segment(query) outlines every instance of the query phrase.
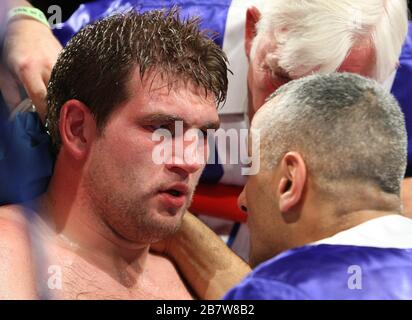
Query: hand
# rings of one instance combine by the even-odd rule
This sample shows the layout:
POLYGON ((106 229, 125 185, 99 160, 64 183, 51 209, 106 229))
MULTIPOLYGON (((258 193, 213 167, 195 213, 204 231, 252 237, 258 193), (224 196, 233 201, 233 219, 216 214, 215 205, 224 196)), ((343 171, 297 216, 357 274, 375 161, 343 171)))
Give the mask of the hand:
POLYGON ((4 59, 6 66, 1 66, 0 73, 0 88, 7 103, 11 109, 15 108, 22 100, 18 87, 22 85, 35 106, 43 122, 44 121, 46 110, 46 102, 47 86, 53 66, 57 60, 58 55, 62 47, 49 28, 41 23, 33 19, 24 17, 18 17, 8 23, 4 45, 4 59))

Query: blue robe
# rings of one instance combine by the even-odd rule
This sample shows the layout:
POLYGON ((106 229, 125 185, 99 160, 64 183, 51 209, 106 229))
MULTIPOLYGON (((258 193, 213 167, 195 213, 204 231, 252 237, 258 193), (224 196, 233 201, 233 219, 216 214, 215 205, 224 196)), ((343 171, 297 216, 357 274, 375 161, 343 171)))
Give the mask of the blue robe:
POLYGON ((379 218, 373 219, 322 241, 287 251, 259 265, 238 285, 232 289, 225 295, 224 299, 229 300, 237 299, 274 300, 339 299, 363 300, 368 299, 412 299, 412 220, 401 216, 389 215, 379 218))

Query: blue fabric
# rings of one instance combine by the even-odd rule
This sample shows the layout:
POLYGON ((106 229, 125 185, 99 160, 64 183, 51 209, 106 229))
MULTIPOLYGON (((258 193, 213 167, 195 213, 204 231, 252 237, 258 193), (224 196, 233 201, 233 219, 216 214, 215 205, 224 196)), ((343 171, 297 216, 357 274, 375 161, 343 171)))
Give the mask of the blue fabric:
POLYGON ((217 149, 215 146, 214 158, 212 163, 207 163, 204 169, 200 178, 200 182, 202 183, 209 184, 214 184, 218 183, 223 176, 224 172, 223 167, 219 162, 219 158, 217 149))
POLYGON ((357 300, 370 299, 412 299, 412 249, 394 249, 341 245, 304 246, 284 253, 261 264, 237 286, 232 289, 223 298, 227 300, 238 299, 258 299, 279 300, 312 299, 353 299, 357 300), (351 266, 360 267, 359 279, 360 289, 354 289, 352 280, 355 273, 348 268, 351 266))
POLYGON ((408 163, 407 176, 412 176, 412 97, 411 99, 412 88, 412 22, 409 22, 409 30, 400 58, 400 65, 397 71, 394 83, 392 87, 392 92, 399 102, 405 117, 408 135, 408 163))
POLYGON ((213 40, 221 47, 222 47, 227 15, 232 0, 165 0, 161 1, 155 0, 99 0, 81 5, 77 11, 64 23, 61 29, 56 29, 53 31, 62 44, 66 44, 74 34, 78 32, 83 27, 91 22, 108 16, 116 12, 123 12, 133 8, 140 12, 144 12, 150 10, 166 8, 170 8, 174 5, 181 7, 181 17, 198 16, 202 18, 201 29, 208 29, 217 33, 217 37, 213 40))
POLYGON ((29 200, 43 193, 47 187, 53 168, 53 157, 50 151, 50 140, 36 113, 28 112, 18 114, 14 120, 8 121, 4 106, 1 112, 0 123, 0 205, 25 201, 29 200))

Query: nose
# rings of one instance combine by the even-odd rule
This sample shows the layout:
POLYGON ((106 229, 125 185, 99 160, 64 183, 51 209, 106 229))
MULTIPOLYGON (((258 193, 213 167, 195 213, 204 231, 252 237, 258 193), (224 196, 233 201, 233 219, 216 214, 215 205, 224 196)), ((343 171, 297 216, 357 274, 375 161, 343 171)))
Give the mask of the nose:
POLYGON ((185 141, 179 146, 177 142, 175 145, 174 150, 171 161, 166 164, 166 167, 171 171, 179 173, 188 175, 189 174, 195 173, 203 168, 205 164, 204 157, 200 156, 198 152, 203 147, 196 144, 195 143, 195 147, 189 143, 185 141))
POLYGON ((243 212, 247 213, 248 210, 247 207, 245 193, 245 189, 244 187, 241 193, 238 197, 238 206, 243 212))
POLYGON ((201 163, 197 162, 189 162, 184 160, 186 159, 182 159, 175 157, 174 157, 172 161, 166 164, 166 168, 171 171, 175 172, 181 175, 186 175, 186 176, 190 174, 195 173, 204 167, 205 166, 201 163))

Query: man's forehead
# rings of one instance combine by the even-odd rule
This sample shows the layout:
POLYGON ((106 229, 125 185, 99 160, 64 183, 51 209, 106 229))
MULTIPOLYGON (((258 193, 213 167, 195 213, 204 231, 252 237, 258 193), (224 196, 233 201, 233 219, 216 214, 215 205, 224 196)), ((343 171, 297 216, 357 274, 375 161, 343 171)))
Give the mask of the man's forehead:
POLYGON ((214 94, 207 91, 203 88, 196 86, 189 82, 181 81, 171 82, 163 76, 155 73, 154 75, 146 77, 142 81, 138 75, 134 75, 130 83, 131 97, 130 102, 135 106, 134 110, 140 118, 145 118, 152 121, 171 121, 174 119, 177 121, 183 121, 187 126, 200 127, 212 123, 216 126, 219 122, 216 103, 214 94))
POLYGON ((132 74, 130 80, 127 85, 129 93, 132 94, 136 93, 141 94, 150 95, 152 100, 173 94, 186 93, 184 94, 190 93, 198 98, 201 97, 210 102, 215 102, 215 96, 213 92, 207 91, 204 87, 194 84, 192 80, 188 79, 183 75, 175 74, 166 71, 154 69, 153 68, 146 71, 142 78, 138 68, 135 68, 135 70, 132 74))
POLYGON ((199 92, 193 92, 192 90, 185 88, 173 88, 170 90, 164 90, 148 93, 147 108, 143 109, 143 114, 151 114, 156 118, 169 117, 184 121, 189 125, 199 125, 208 122, 219 122, 216 106, 213 96, 206 97, 199 92))

